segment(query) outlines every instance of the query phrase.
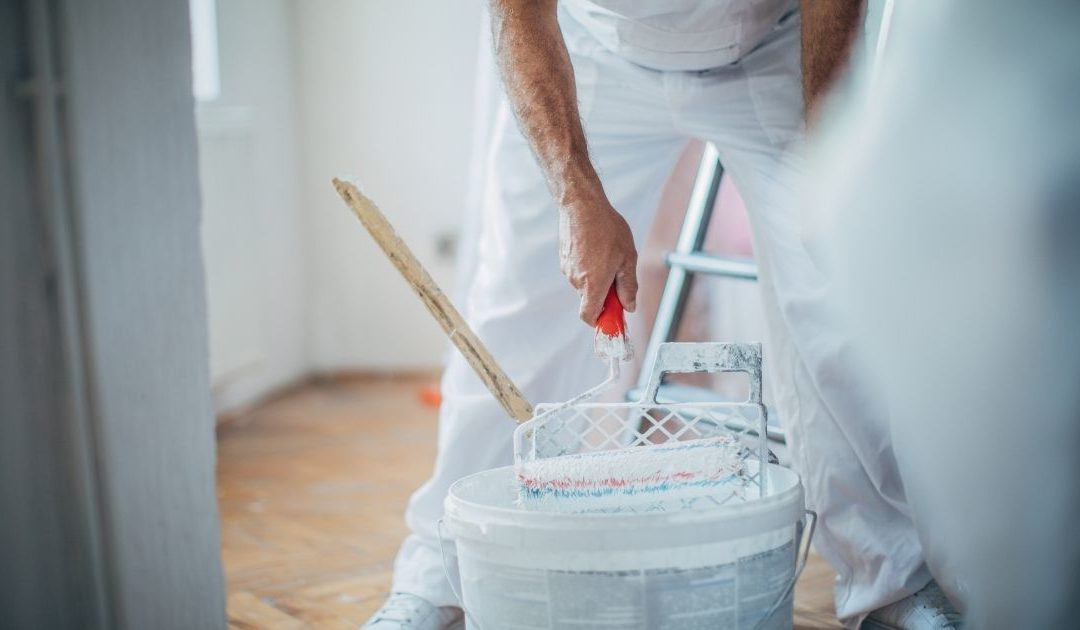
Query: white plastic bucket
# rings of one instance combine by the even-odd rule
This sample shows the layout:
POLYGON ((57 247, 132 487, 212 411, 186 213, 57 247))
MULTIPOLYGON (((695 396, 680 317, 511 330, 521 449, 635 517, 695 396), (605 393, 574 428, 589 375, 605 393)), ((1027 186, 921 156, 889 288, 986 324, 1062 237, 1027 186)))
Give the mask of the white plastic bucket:
POLYGON ((525 511, 515 506, 516 490, 512 467, 493 469, 461 479, 451 487, 446 502, 445 530, 455 539, 464 608, 470 630, 609 629, 658 630, 792 628, 792 596, 804 513, 803 488, 798 476, 786 468, 770 465, 767 494, 709 510, 626 514, 577 514, 525 511))

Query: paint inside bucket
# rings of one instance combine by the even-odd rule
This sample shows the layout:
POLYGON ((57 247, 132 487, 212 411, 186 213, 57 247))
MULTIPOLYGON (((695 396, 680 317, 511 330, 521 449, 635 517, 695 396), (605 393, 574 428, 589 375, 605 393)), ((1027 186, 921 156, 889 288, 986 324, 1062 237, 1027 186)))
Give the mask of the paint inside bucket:
POLYGON ((778 466, 769 466, 767 494, 709 509, 637 513, 578 514, 524 510, 517 505, 517 487, 511 466, 464 477, 451 487, 446 503, 445 529, 455 542, 463 600, 471 630, 586 628, 654 629, 792 628, 791 584, 795 576, 800 522, 804 515, 803 487, 796 473, 778 466))

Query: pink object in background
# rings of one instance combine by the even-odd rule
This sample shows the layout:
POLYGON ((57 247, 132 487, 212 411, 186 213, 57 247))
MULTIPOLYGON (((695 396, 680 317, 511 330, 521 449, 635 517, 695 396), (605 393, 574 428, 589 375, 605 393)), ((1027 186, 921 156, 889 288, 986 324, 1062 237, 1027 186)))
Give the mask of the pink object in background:
POLYGON ((706 249, 711 252, 727 256, 749 258, 753 258, 753 250, 749 218, 742 198, 730 177, 724 177, 721 182, 719 193, 706 241, 706 249))

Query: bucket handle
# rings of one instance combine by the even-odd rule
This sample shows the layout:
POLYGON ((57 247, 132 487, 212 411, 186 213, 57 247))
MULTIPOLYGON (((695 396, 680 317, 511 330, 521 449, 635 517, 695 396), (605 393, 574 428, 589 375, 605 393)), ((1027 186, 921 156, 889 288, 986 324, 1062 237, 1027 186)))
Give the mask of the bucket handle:
MULTIPOLYGON (((818 519, 818 515, 815 510, 806 509, 803 514, 807 524, 803 532, 799 557, 794 574, 774 602, 763 616, 753 627, 756 630, 769 619, 792 592, 796 584, 807 564, 808 558, 818 519)), ((444 519, 440 518, 437 523, 437 535, 444 573, 452 593, 457 600, 470 626, 476 630, 480 630, 480 626, 465 607, 463 598, 456 588, 451 577, 445 549, 445 544, 443 535, 444 519)))
POLYGON ((793 575, 772 605, 758 622, 753 626, 754 630, 758 629, 769 619, 793 591, 796 584, 807 564, 810 549, 819 515, 813 510, 807 509, 803 511, 805 520, 808 524, 804 530, 801 543, 801 552, 793 575))
POLYGON ((446 578, 452 593, 459 604, 468 622, 469 627, 479 630, 480 626, 465 607, 463 597, 458 591, 452 578, 445 550, 446 548, 443 535, 444 519, 440 518, 437 522, 437 536, 444 574, 446 578))

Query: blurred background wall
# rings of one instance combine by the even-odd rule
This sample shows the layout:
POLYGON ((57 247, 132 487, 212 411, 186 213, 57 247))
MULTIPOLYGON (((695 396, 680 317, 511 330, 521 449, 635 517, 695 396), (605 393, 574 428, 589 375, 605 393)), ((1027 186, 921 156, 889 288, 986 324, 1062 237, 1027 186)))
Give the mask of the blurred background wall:
POLYGON ((309 359, 317 370, 363 367, 389 369, 435 366, 445 344, 441 331, 363 231, 329 185, 329 177, 342 174, 356 177, 369 195, 379 203, 439 282, 450 287, 453 265, 453 253, 438 248, 458 236, 469 174, 481 0, 427 0, 408 2, 338 0, 294 3, 302 165, 301 196, 309 246, 309 359))
POLYGON ((203 261, 198 250, 200 208, 187 8, 183 2, 15 0, 0 5, 0 219, 0 628, 225 628, 224 584, 214 480, 214 419, 210 393, 203 261))
MULTIPOLYGON (((211 372, 219 409, 245 403, 306 373, 309 363, 306 338, 307 298, 306 230, 299 191, 300 146, 296 114, 299 100, 295 81, 294 8, 292 0, 218 0, 216 14, 217 58, 208 58, 203 69, 196 62, 197 124, 203 204, 203 244, 206 269, 211 341, 211 372), (216 91, 212 81, 197 82, 208 74, 219 79, 216 91)), ((213 14, 208 23, 199 24, 199 16, 194 16, 196 51, 200 40, 214 44, 213 14)), ((213 10, 213 0, 193 0, 213 10)))
POLYGON ((334 194, 328 179, 339 174, 358 178, 441 282, 452 285, 454 250, 466 193, 472 142, 477 51, 481 27, 481 0, 393 2, 254 0, 192 0, 195 48, 211 52, 196 56, 196 84, 204 76, 197 115, 204 213, 203 233, 210 317, 212 378, 219 411, 248 403, 313 371, 427 369, 438 365, 444 345, 440 332, 334 194))

